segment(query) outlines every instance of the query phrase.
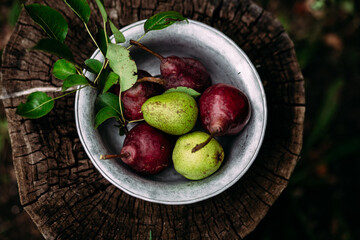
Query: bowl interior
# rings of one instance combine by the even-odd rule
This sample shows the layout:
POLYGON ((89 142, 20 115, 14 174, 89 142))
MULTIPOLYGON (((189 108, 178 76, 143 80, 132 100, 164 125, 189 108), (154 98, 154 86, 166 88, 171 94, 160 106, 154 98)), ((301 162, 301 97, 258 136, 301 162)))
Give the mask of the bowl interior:
MULTIPOLYGON (((96 90, 89 88, 85 88, 77 92, 75 106, 77 128, 80 139, 91 161, 104 177, 117 187, 131 195, 148 201, 166 204, 183 204, 192 203, 206 199, 220 193, 238 181, 254 161, 262 142, 265 130, 267 116, 265 95, 260 79, 254 67, 241 49, 222 33, 200 22, 189 20, 189 23, 177 23, 163 30, 150 32, 140 41, 142 43, 165 57, 172 55, 195 58, 202 62, 209 72, 213 83, 221 82, 230 84, 244 91, 249 98, 252 109, 252 116, 248 124, 242 132, 235 136, 217 138, 224 148, 225 154, 225 159, 219 170, 209 177, 199 181, 189 181, 177 173, 172 166, 157 175, 149 176, 139 175, 126 166, 120 159, 106 160, 99 160, 100 154, 114 154, 120 152, 124 137, 120 136, 115 121, 109 120, 95 130, 93 126, 95 117, 94 104, 96 97, 96 90)), ((133 46, 130 51, 139 69, 146 70, 154 76, 160 75, 160 61, 148 53, 133 46)), ((124 46, 128 46, 130 39, 138 40, 143 33, 143 27, 144 21, 140 21, 121 29, 127 40, 124 46)), ((96 51, 92 57, 101 61, 105 60, 100 52, 96 51)), ((88 78, 94 78, 91 74, 87 72, 88 78)), ((196 129, 202 129, 198 125, 196 129)))

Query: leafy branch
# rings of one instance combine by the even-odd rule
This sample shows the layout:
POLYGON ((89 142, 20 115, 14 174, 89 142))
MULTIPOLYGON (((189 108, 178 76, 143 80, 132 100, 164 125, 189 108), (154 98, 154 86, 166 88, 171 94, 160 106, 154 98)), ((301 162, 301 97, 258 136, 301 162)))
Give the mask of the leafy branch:
MULTIPOLYGON (((52 73, 57 78, 63 81, 62 91, 65 91, 72 87, 78 87, 78 89, 54 98, 49 97, 45 92, 35 92, 29 95, 25 103, 21 103, 17 108, 17 114, 27 118, 33 119, 42 117, 49 113, 54 107, 55 100, 75 92, 85 87, 91 87, 96 88, 99 92, 97 99, 97 113, 95 119, 95 127, 97 127, 106 120, 110 118, 115 118, 123 128, 127 122, 124 117, 123 110, 121 106, 121 93, 132 87, 137 82, 137 67, 135 62, 131 58, 129 49, 119 44, 125 43, 126 40, 123 34, 108 17, 106 10, 101 0, 94 0, 102 17, 103 22, 102 26, 98 26, 96 36, 92 34, 88 25, 91 17, 91 8, 86 0, 64 0, 64 2, 77 16, 83 23, 90 38, 101 52, 105 58, 104 63, 94 59, 87 59, 84 63, 80 65, 75 62, 74 54, 64 42, 67 36, 69 27, 64 17, 56 10, 48 6, 37 4, 24 5, 25 10, 35 23, 39 25, 47 34, 48 38, 42 39, 33 47, 29 50, 38 50, 53 54, 59 58, 54 64, 52 73), (93 82, 84 75, 83 70, 81 66, 85 66, 85 70, 89 71, 95 74, 95 79, 93 82), (114 84, 120 84, 120 90, 119 96, 108 92, 114 84), (111 42, 108 36, 107 29, 110 29, 116 43, 111 42)), ((173 11, 169 11, 156 14, 147 20, 144 25, 144 34, 138 41, 150 31, 163 29, 175 23, 173 22, 187 20, 180 14, 173 11)))

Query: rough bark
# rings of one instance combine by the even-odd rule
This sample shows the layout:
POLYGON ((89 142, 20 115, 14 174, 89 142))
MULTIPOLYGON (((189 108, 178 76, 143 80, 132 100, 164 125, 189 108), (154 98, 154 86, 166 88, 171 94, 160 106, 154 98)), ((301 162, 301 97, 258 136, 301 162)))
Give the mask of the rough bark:
MULTIPOLYGON (((264 85, 268 104, 268 123, 265 139, 259 155, 250 169, 236 184, 222 194, 205 201, 191 205, 171 206, 150 203, 130 196, 116 188, 101 176, 87 157, 77 135, 74 116, 74 96, 69 96, 56 102, 55 108, 48 116, 38 120, 27 120, 15 114, 16 106, 25 100, 26 96, 12 98, 4 100, 13 152, 13 160, 18 182, 21 202, 46 239, 147 239, 151 229, 154 239, 242 239, 254 229, 287 185, 289 179, 298 160, 301 149, 305 106, 304 81, 295 55, 293 43, 280 24, 273 16, 250 1, 224 0, 175 0, 169 1, 139 0, 104 0, 111 19, 120 28, 135 21, 147 18, 157 12, 167 10, 179 11, 189 18, 204 22, 222 31, 236 42, 246 53, 257 68, 264 85)), ((35 87, 52 86, 60 86, 60 82, 51 75, 52 67, 56 57, 38 51, 25 51, 46 35, 23 11, 9 43, 3 53, 2 84, 5 91, 11 93, 35 87)), ((94 45, 90 42, 81 22, 65 5, 62 1, 36 1, 53 7, 61 12, 68 21, 70 31, 66 42, 76 54, 76 59, 79 63, 88 58, 95 49, 94 45)), ((90 26, 102 22, 92 0, 91 5, 93 12, 90 26)))

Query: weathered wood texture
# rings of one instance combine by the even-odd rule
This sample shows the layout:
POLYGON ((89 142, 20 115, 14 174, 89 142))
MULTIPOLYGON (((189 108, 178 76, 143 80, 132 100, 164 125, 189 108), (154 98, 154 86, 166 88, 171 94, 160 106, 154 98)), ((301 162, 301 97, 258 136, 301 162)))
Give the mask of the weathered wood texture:
MULTIPOLYGON (((15 114, 16 105, 25 100, 25 96, 4 100, 13 151, 13 160, 18 182, 21 202, 46 239, 147 239, 151 229, 154 239, 242 239, 254 229, 287 185, 288 181, 297 162, 302 145, 302 137, 305 107, 304 82, 295 54, 293 44, 281 25, 273 16, 250 1, 226 0, 176 0, 168 1, 142 0, 105 0, 105 4, 111 18, 117 26, 122 27, 135 21, 147 18, 157 12, 165 10, 177 10, 187 17, 204 22, 222 31, 236 42, 247 54, 257 67, 265 89, 268 103, 268 122, 265 140, 258 157, 248 172, 237 184, 218 196, 196 204, 177 206, 169 206, 150 203, 132 197, 117 189, 101 176, 87 157, 77 135, 74 116, 74 95, 57 101, 55 108, 48 116, 38 120, 30 120, 24 119, 15 114)), ((40 52, 26 50, 46 35, 23 11, 9 43, 3 53, 2 84, 7 93, 13 93, 30 88, 44 86, 60 86, 60 82, 51 75, 52 65, 56 61, 56 57, 40 52)), ((68 20, 70 31, 66 42, 76 54, 76 59, 79 63, 89 57, 95 48, 89 40, 81 23, 62 1, 36 1, 53 7, 61 12, 68 20)), ((91 26, 101 22, 97 9, 93 10, 91 26)), ((92 0, 91 9, 96 9, 92 0)))

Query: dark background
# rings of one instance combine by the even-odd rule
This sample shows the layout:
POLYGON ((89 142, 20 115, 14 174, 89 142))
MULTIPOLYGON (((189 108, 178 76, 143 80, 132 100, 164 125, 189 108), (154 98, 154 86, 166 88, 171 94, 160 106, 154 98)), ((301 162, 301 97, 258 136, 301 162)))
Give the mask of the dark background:
MULTIPOLYGON (((359 178, 360 162, 360 93, 360 0, 301 0, 297 1, 281 0, 256 0, 258 4, 275 15, 282 23, 295 44, 298 59, 304 75, 306 87, 306 114, 303 151, 299 162, 286 189, 254 232, 245 239, 277 240, 284 239, 344 240, 360 239, 360 231, 357 224, 360 213, 360 182, 359 178)), ((3 108, 0 103, 0 239, 43 239, 29 217, 23 210, 19 202, 16 180, 11 159, 11 148, 7 130, 7 124, 3 108)), ((1 54, 11 34, 21 8, 20 1, 0 0, 0 48, 1 54)))

